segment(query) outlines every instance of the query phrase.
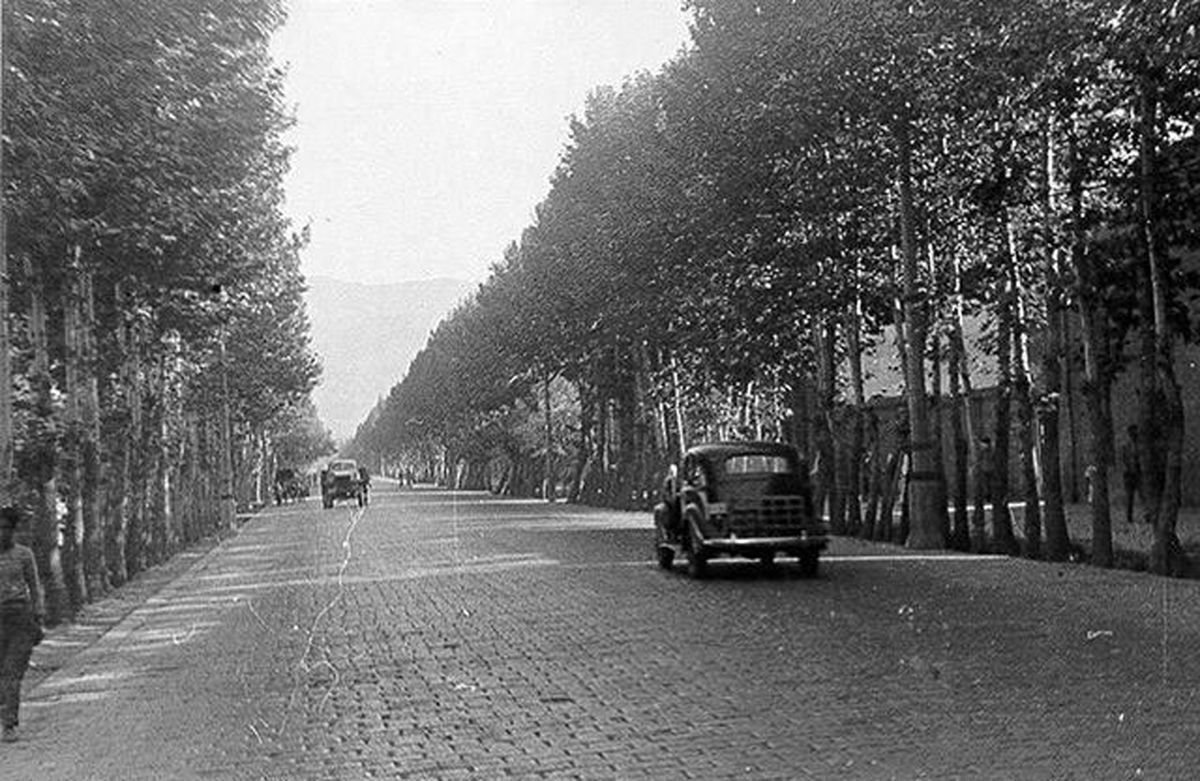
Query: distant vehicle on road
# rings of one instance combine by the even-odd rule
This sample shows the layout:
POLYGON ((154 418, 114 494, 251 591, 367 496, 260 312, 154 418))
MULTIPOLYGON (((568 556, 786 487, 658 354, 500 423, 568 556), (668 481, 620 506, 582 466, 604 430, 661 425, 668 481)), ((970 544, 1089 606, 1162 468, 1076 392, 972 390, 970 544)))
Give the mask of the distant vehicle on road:
POLYGON ((366 502, 366 488, 360 474, 356 461, 351 459, 337 459, 330 462, 326 469, 321 472, 321 489, 323 505, 326 509, 332 508, 338 499, 354 499, 361 508, 366 502))
POLYGON ((285 467, 276 470, 273 488, 273 497, 276 505, 297 501, 303 497, 303 479, 294 469, 285 467))
POLYGON ((814 511, 811 485, 805 464, 794 447, 778 442, 718 442, 694 446, 686 452, 678 468, 673 465, 663 487, 662 501, 654 507, 656 559, 661 567, 670 570, 677 556, 686 557, 689 575, 703 578, 712 558, 723 556, 757 559, 765 565, 772 564, 777 553, 798 558, 802 576, 815 577, 818 573, 820 552, 828 545, 828 527, 814 511))
POLYGON ((359 466, 358 472, 362 493, 362 500, 359 504, 364 506, 369 504, 371 477, 369 471, 366 466, 359 466))

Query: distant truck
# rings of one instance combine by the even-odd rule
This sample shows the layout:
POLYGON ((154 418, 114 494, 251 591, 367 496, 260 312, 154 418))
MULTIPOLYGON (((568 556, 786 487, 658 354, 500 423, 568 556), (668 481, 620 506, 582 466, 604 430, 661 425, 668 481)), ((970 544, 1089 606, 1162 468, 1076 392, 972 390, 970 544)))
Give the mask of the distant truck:
POLYGON ((276 471, 273 489, 273 496, 276 505, 281 505, 285 503, 299 501, 303 496, 303 481, 300 475, 292 468, 281 468, 276 471))
POLYGON ((321 471, 321 490, 323 506, 327 509, 332 508, 338 499, 354 499, 359 507, 365 506, 367 499, 367 486, 354 459, 338 459, 330 462, 326 469, 321 471))

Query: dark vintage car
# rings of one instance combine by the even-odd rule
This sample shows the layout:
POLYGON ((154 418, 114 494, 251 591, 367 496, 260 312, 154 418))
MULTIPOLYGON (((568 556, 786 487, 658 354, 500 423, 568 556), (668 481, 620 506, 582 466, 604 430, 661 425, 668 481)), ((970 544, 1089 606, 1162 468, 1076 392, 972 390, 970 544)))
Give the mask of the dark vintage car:
POLYGON ((662 500, 654 509, 656 559, 661 567, 671 569, 677 555, 686 557, 688 572, 694 577, 703 577, 711 558, 729 556, 756 559, 769 566, 778 554, 797 558, 802 576, 816 577, 820 553, 828 544, 828 527, 815 513, 806 464, 793 446, 774 442, 721 442, 698 445, 687 450, 678 469, 673 466, 664 484, 662 500))
POLYGON ((330 462, 328 466, 321 474, 321 489, 323 505, 326 509, 332 508, 337 500, 344 499, 354 499, 360 507, 365 505, 367 494, 357 463, 351 459, 338 459, 330 462))

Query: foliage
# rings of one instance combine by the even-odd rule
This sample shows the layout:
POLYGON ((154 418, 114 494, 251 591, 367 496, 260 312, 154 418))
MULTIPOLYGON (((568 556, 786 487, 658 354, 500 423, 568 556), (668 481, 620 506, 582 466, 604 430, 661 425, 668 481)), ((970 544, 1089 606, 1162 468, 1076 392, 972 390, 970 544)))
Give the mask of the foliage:
MULTIPOLYGON (((1187 305, 1197 286, 1181 261, 1197 234, 1198 6, 1164 1, 1132 5, 1118 0, 917 2, 851 0, 690 0, 693 46, 656 74, 640 74, 590 94, 535 219, 472 300, 443 323, 356 441, 381 454, 432 453, 450 462, 507 447, 515 432, 535 426, 537 380, 560 375, 577 386, 575 457, 578 494, 618 505, 647 494, 657 468, 680 444, 742 426, 788 432, 834 425, 802 398, 811 382, 847 404, 846 377, 819 378, 815 338, 861 302, 858 338, 869 342, 895 321, 907 248, 916 264, 908 329, 927 314, 934 334, 951 328, 951 284, 960 282, 967 312, 1014 312, 1018 334, 1045 327, 1052 300, 1097 313, 1101 326, 1088 346, 1111 378, 1134 353, 1145 224, 1138 173, 1146 154, 1138 121, 1138 98, 1150 84, 1157 101, 1155 163, 1160 171, 1151 230, 1166 245, 1165 288, 1173 339, 1188 335, 1187 305)), ((843 333, 834 348, 840 361, 850 360, 843 333)), ((1030 403, 1048 404, 1033 387, 1030 403)))
MULTIPOLYGON (((269 60, 269 37, 285 18, 281 0, 199 0, 185 4, 128 0, 10 0, 3 7, 6 42, 4 149, 9 268, 19 272, 27 260, 31 273, 12 275, 11 308, 17 323, 15 372, 20 393, 17 420, 17 463, 34 464, 37 449, 65 449, 68 462, 94 451, 100 459, 66 483, 76 500, 109 488, 102 513, 84 516, 93 556, 86 566, 121 569, 87 574, 97 584, 129 575, 122 565, 104 562, 102 546, 144 564, 218 523, 213 448, 244 452, 270 431, 295 458, 324 448, 305 403, 320 371, 309 345, 298 254, 307 239, 282 217, 282 179, 290 156, 280 137, 291 121, 283 103, 282 72, 269 60), (40 359, 50 368, 48 398, 65 395, 69 403, 46 406, 28 379, 40 359), (33 306, 47 312, 49 339, 42 340, 31 326, 33 306), (235 441, 219 442, 221 409, 229 404, 235 441), (91 428, 70 421, 97 404, 101 425, 91 428)), ((44 492, 53 474, 28 467, 19 474, 33 492, 44 492)))

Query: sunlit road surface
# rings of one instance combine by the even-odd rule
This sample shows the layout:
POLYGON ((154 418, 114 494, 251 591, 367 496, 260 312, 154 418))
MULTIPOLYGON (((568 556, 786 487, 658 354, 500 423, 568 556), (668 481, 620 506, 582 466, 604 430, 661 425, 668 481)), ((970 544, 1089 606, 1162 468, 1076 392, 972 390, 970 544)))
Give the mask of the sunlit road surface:
POLYGON ((365 511, 347 504, 323 511, 318 501, 267 510, 27 695, 20 743, 0 746, 0 776, 6 779, 319 778, 613 778, 814 778, 1187 779, 1200 774, 1200 585, 1076 566, 910 552, 846 540, 835 541, 816 580, 801 579, 792 561, 767 571, 752 563, 717 562, 704 582, 660 570, 652 561, 648 516, 463 493, 380 490, 365 511))

